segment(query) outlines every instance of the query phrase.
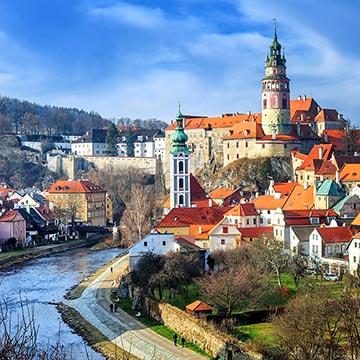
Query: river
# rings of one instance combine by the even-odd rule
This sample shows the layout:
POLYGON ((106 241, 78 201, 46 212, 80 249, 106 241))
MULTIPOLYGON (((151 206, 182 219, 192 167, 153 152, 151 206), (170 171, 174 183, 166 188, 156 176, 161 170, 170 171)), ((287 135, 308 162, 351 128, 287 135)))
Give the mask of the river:
POLYGON ((20 314, 21 302, 28 304, 28 308, 33 309, 35 321, 39 328, 38 343, 45 348, 49 344, 55 344, 60 333, 60 343, 64 345, 68 354, 72 354, 72 359, 79 360, 87 359, 94 360, 101 360, 105 359, 102 355, 95 352, 87 345, 81 337, 74 333, 68 325, 62 321, 60 314, 52 303, 61 302, 67 290, 98 269, 104 264, 112 260, 124 251, 115 249, 95 251, 85 248, 81 248, 42 258, 27 261, 0 272, 0 299, 2 303, 6 303, 8 308, 11 312, 13 320, 15 314, 20 314))

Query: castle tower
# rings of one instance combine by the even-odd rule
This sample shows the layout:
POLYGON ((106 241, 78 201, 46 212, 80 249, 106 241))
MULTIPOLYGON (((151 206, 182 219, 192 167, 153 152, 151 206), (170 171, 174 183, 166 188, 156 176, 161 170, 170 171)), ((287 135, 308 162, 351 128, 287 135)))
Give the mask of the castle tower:
POLYGON ((172 137, 172 147, 170 151, 170 209, 177 207, 191 207, 190 196, 190 163, 189 150, 186 144, 188 137, 184 132, 183 123, 183 117, 179 106, 179 111, 176 120, 176 125, 175 131, 172 137))
POLYGON ((270 50, 266 57, 265 64, 265 76, 262 80, 262 125, 265 135, 286 134, 291 134, 290 115, 290 89, 289 84, 290 80, 286 76, 286 59, 284 53, 281 55, 281 46, 277 39, 277 34, 276 21, 274 24, 274 39, 270 46, 270 50))

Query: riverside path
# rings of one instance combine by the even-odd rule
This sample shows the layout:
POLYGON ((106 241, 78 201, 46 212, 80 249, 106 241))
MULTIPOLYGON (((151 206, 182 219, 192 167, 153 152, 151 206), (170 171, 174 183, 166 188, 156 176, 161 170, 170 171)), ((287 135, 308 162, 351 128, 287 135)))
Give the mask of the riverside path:
POLYGON ((65 304, 77 310, 83 318, 91 324, 116 345, 142 360, 206 360, 208 358, 180 346, 174 346, 173 342, 162 337, 146 327, 138 321, 120 309, 115 312, 109 312, 111 286, 115 277, 124 273, 129 263, 129 255, 127 254, 119 259, 93 281, 85 290, 80 298, 73 300, 64 300, 65 304))

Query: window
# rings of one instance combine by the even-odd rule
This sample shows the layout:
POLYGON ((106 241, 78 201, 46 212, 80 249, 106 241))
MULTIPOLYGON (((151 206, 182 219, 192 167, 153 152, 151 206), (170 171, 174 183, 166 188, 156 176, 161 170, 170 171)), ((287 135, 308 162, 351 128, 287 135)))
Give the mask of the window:
POLYGON ((271 219, 267 219, 267 224, 271 224, 271 219))
POLYGON ((356 256, 353 257, 353 262, 356 263, 356 256))
POLYGON ((184 165, 183 161, 179 161, 179 173, 183 173, 184 171, 184 165))
POLYGON ((245 147, 248 148, 248 142, 245 142, 245 147))
POLYGON ((260 218, 260 224, 263 224, 263 218, 260 218))
POLYGON ((270 210, 267 210, 267 214, 270 214, 270 210))
POLYGON ((357 242, 354 242, 354 247, 357 248, 357 242))
POLYGON ((184 188, 184 180, 185 179, 181 178, 179 180, 179 190, 183 190, 184 188))
POLYGON ((265 149, 265 144, 262 144, 262 149, 265 149))
POLYGON ((184 205, 184 197, 185 196, 181 195, 179 197, 179 203, 180 205, 184 205))
POLYGON ((285 98, 286 99, 282 99, 282 108, 285 109, 287 108, 287 99, 285 98))
POLYGON ((246 219, 246 224, 249 225, 250 221, 249 223, 249 219, 246 219))
POLYGON ((166 246, 166 241, 164 241, 162 242, 163 246, 166 246))
POLYGON ((228 228, 229 227, 225 226, 223 228, 223 233, 228 233, 228 228))
POLYGON ((225 239, 221 239, 221 245, 225 245, 225 239))
POLYGON ((256 218, 253 218, 253 225, 256 225, 256 218))
POLYGON ((263 108, 266 109, 267 105, 267 100, 265 99, 263 99, 263 108))
POLYGON ((146 247, 148 245, 147 241, 144 241, 144 246, 146 247))

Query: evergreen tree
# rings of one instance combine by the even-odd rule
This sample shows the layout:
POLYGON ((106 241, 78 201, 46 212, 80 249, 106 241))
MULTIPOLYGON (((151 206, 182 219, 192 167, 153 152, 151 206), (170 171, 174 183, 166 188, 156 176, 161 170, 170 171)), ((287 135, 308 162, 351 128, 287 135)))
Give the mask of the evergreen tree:
POLYGON ((110 156, 116 156, 118 153, 117 141, 118 139, 118 132, 116 127, 114 123, 111 123, 108 128, 107 131, 105 140, 106 146, 105 153, 110 156))
POLYGON ((126 152, 128 157, 134 157, 135 154, 134 149, 134 143, 135 137, 133 131, 129 128, 126 133, 126 152))

